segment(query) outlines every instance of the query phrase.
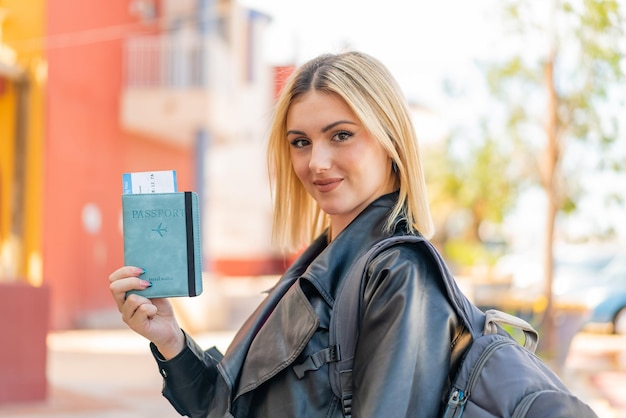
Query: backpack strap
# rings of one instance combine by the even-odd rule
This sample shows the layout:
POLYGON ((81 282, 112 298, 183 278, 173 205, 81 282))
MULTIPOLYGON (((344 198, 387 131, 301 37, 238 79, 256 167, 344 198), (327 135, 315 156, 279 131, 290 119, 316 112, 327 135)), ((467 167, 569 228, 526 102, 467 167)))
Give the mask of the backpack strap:
POLYGON ((340 359, 339 355, 338 346, 330 346, 307 357, 304 362, 301 363, 292 367, 298 379, 302 379, 306 372, 319 370, 322 365, 338 361, 340 359))
POLYGON ((373 245, 365 254, 358 258, 341 285, 337 298, 334 303, 331 317, 329 335, 329 346, 337 349, 337 361, 329 363, 329 375, 331 387, 335 395, 340 399, 344 417, 351 418, 352 390, 352 371, 357 340, 361 324, 362 313, 363 279, 367 273, 366 268, 374 258, 382 252, 393 246, 406 243, 424 245, 428 250, 439 269, 444 282, 447 294, 454 309, 468 329, 474 339, 482 334, 482 322, 475 319, 477 315, 482 319, 485 315, 472 305, 460 290, 442 257, 431 243, 421 236, 405 235, 386 238, 373 245), (479 329, 477 323, 481 324, 479 329))

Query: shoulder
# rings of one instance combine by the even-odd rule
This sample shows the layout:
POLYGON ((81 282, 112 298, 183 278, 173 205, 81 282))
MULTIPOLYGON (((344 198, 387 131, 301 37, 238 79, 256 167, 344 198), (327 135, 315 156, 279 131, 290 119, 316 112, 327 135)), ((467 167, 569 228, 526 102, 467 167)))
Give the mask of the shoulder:
POLYGON ((433 254, 434 250, 431 245, 424 241, 420 242, 410 241, 405 242, 398 242, 391 246, 386 247, 370 260, 367 266, 366 275, 367 287, 382 285, 391 280, 397 285, 428 281, 434 281, 441 282, 440 278, 441 273, 436 260, 433 254))
POLYGON ((434 254, 435 250, 432 244, 424 239, 413 236, 400 236, 393 238, 398 240, 393 241, 381 247, 374 257, 368 262, 368 272, 374 272, 381 269, 409 269, 411 270, 436 267, 434 254))
POLYGON ((432 308, 438 312, 447 312, 442 317, 447 317, 452 310, 445 282, 444 273, 431 246, 423 243, 399 243, 383 250, 370 260, 365 272, 362 291, 364 305, 363 309, 375 312, 377 307, 385 306, 392 307, 400 312, 412 312, 415 308, 424 313, 432 308))

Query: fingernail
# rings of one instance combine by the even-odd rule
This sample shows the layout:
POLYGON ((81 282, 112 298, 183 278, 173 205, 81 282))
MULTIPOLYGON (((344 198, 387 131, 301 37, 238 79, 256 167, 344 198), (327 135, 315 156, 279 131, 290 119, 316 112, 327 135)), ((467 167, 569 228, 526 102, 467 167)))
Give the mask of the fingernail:
POLYGON ((141 268, 136 268, 137 275, 143 275, 146 271, 145 269, 141 268))
POLYGON ((145 280, 141 280, 141 284, 147 288, 151 287, 152 285, 153 284, 149 281, 145 280))

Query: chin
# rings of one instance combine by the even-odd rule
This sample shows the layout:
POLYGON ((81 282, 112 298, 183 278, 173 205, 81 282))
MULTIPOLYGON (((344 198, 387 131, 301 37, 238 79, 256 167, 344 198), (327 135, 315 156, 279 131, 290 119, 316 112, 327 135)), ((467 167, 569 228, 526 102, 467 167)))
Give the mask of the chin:
POLYGON ((321 204, 320 207, 323 212, 330 216, 340 215, 346 211, 336 205, 321 204))
POLYGON ((353 212, 354 212, 355 208, 354 207, 350 207, 346 205, 336 204, 330 205, 329 203, 324 205, 320 205, 321 210, 325 213, 330 216, 343 216, 348 215, 353 212))

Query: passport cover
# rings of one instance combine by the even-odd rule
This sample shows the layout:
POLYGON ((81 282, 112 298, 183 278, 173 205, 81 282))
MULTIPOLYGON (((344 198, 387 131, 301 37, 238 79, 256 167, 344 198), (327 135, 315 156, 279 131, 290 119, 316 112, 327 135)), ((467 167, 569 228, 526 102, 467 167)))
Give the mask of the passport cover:
POLYGON ((124 252, 124 264, 146 269, 141 278, 151 282, 152 286, 144 290, 134 290, 128 293, 136 293, 148 298, 187 296, 198 296, 202 291, 201 242, 198 195, 193 192, 178 192, 174 193, 122 194, 124 252))

